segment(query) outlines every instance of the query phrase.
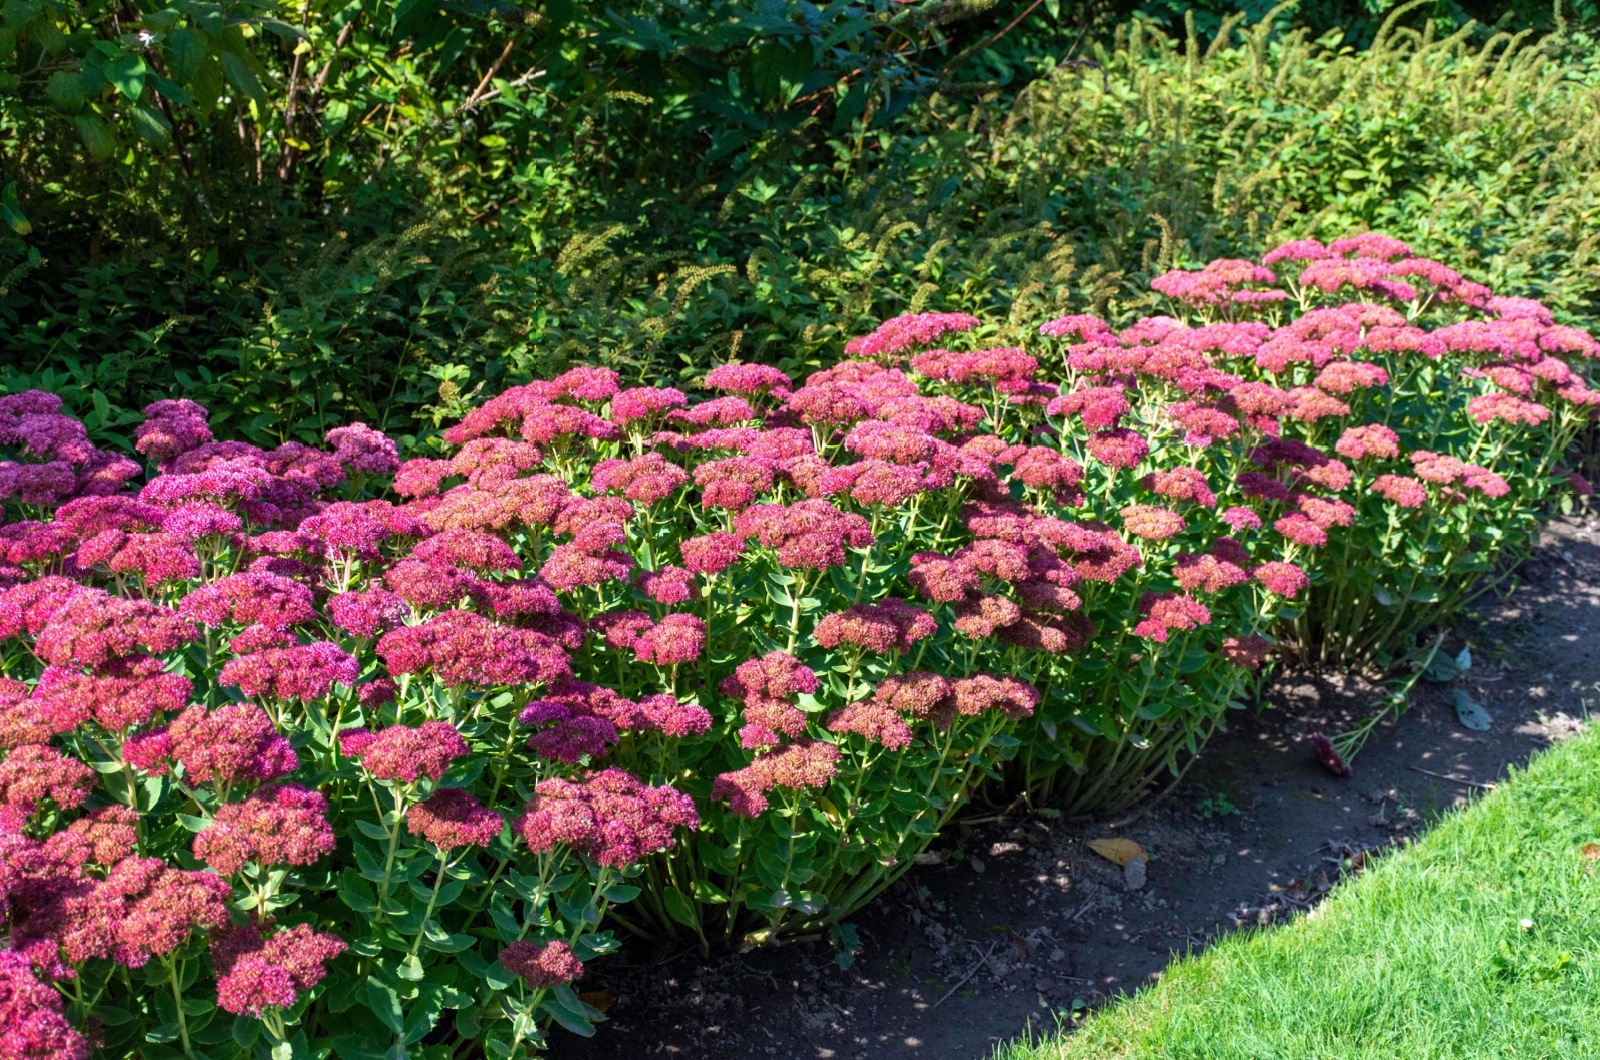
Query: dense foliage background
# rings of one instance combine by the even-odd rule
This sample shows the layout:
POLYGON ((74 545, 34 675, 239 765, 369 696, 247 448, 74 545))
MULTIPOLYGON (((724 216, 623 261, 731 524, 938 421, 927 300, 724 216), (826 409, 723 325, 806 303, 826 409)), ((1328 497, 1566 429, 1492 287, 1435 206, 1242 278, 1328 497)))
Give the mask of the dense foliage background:
POLYGON ((575 363, 607 363, 631 378, 692 377, 733 356, 798 368, 837 356, 841 338, 906 309, 950 308, 1019 323, 1059 307, 1090 308, 1124 320, 1144 307, 1152 272, 1222 254, 1256 254, 1279 237, 1381 227, 1489 282, 1515 282, 1580 322, 1593 314, 1587 224, 1596 209, 1595 63, 1581 22, 1593 6, 1307 3, 1224 15, 1224 5, 1145 4, 1135 22, 1117 3, 1003 0, 621 4, 483 2, 143 4, 9 0, 0 11, 0 326, 6 386, 57 389, 103 441, 126 433, 143 404, 180 390, 210 406, 220 427, 260 442, 314 438, 351 417, 409 436, 429 430, 482 384, 491 390, 575 363))

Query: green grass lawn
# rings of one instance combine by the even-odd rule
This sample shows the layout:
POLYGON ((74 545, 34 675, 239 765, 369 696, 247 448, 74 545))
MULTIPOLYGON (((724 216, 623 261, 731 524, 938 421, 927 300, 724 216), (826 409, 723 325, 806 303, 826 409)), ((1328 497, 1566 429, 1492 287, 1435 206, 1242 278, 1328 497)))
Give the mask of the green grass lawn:
POLYGON ((1359 878, 1340 886, 1319 910, 1279 928, 1241 932, 1170 968, 1158 984, 1093 1015, 1080 1031, 1035 1045, 1017 1044, 998 1050, 994 1060, 1066 1060, 1070 1058, 1247 1058, 1259 1060, 1600 1057, 1600 880, 1581 848, 1600 839, 1600 735, 1592 731, 1540 755, 1510 781, 1440 823, 1419 844, 1381 859, 1359 878))

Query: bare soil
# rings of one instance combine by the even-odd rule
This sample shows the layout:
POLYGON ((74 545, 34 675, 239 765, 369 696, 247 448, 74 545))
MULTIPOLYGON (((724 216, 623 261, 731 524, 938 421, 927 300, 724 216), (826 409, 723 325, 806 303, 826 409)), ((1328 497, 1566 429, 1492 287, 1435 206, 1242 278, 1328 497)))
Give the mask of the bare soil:
POLYGON ((1381 727, 1354 763, 1354 778, 1337 779, 1316 763, 1309 745, 1312 733, 1338 734, 1371 714, 1384 689, 1359 678, 1290 671, 1273 679, 1260 717, 1234 717, 1168 798, 1122 828, 1035 814, 959 823, 936 843, 939 864, 920 866, 854 920, 863 948, 851 966, 841 969, 828 942, 803 943, 742 953, 662 953, 635 942, 596 965, 581 989, 617 996, 608 1024, 587 1041, 557 1030, 550 1055, 566 1060, 643 1056, 728 1060, 770 1056, 796 1060, 923 1058, 981 1060, 1000 1041, 1081 1018, 1093 1006, 1158 979, 1167 962, 1229 931, 1281 921, 1316 903, 1346 871, 1359 871, 1366 852, 1406 841, 1447 810, 1462 805, 1542 746, 1575 732, 1600 698, 1600 515, 1557 520, 1504 596, 1481 598, 1443 645, 1452 654, 1470 645, 1475 665, 1451 686, 1418 683, 1404 716, 1381 727), (1137 841, 1151 856, 1142 882, 1088 849, 1087 841, 1112 835, 1137 841), (1463 687, 1494 716, 1491 730, 1473 733, 1459 722, 1452 703, 1453 690, 1463 687))

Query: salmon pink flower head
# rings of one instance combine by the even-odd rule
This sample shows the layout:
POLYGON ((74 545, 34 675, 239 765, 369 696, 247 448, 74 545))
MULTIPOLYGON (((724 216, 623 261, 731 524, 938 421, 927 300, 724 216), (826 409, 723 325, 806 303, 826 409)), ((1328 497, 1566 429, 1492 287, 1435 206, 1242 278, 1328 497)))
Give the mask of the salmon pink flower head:
POLYGON ((60 864, 79 869, 86 865, 106 868, 132 853, 137 844, 139 814, 130 807, 113 804, 92 809, 65 829, 50 836, 45 845, 45 853, 60 864))
POLYGON ((996 632, 1017 622, 1022 618, 1022 611, 1015 602, 1006 597, 997 595, 984 595, 962 601, 955 605, 954 628, 959 632, 976 640, 994 636, 996 632))
POLYGON ((776 789, 800 790, 825 787, 836 775, 840 749, 827 742, 807 739, 786 744, 766 754, 758 755, 748 767, 719 775, 713 783, 711 798, 717 801, 728 801, 733 814, 753 818, 769 809, 767 794, 776 789))
POLYGON ((335 837, 327 818, 328 802, 322 794, 292 783, 261 786, 241 802, 222 804, 209 824, 194 837, 193 852, 198 859, 229 878, 252 862, 262 867, 286 865, 304 866, 313 864, 334 849, 335 837))
POLYGON ((607 867, 620 868, 638 863, 651 854, 672 848, 676 827, 697 828, 700 822, 691 797, 668 785, 648 786, 624 771, 612 768, 575 780, 554 777, 541 782, 513 827, 534 854, 548 852, 559 843, 607 867))
POLYGON ((228 882, 212 872, 182 870, 168 867, 158 859, 129 856, 116 863, 73 912, 78 922, 67 947, 69 958, 77 961, 92 956, 108 957, 130 968, 140 968, 152 958, 174 953, 194 932, 228 924, 232 889, 228 882))
POLYGON ((320 641, 309 644, 267 649, 230 660, 223 667, 218 678, 220 684, 236 686, 251 697, 310 702, 326 697, 335 685, 354 686, 361 670, 357 659, 330 642, 320 641))
POLYGON ((1146 617, 1135 626, 1133 635, 1159 643, 1166 642, 1170 632, 1191 630, 1210 623, 1211 619, 1210 610, 1194 598, 1174 593, 1147 593, 1140 599, 1139 610, 1146 617))
POLYGON ((346 730, 339 738, 341 752, 355 759, 377 779, 412 784, 423 778, 436 782, 442 779, 451 762, 469 753, 469 748, 455 727, 444 721, 432 721, 413 727, 398 725, 389 726, 368 738, 360 735, 364 730, 346 730))
POLYGON ((1290 562, 1273 561, 1258 565, 1251 571, 1252 577, 1271 593, 1288 598, 1292 598, 1309 585, 1309 579, 1301 568, 1290 562))
POLYGON ((499 836, 505 824, 500 814, 484 806, 467 790, 456 788, 439 788, 425 800, 410 807, 406 814, 408 831, 443 850, 486 846, 499 836))
POLYGON ((910 726, 899 713, 874 696, 850 704, 833 712, 827 720, 827 730, 837 733, 852 733, 892 750, 903 750, 913 742, 914 735, 910 726))
POLYGON ((1045 446, 1031 446, 1014 460, 1013 478, 1030 488, 1054 494, 1059 502, 1074 507, 1083 504, 1083 491, 1078 488, 1083 476, 1082 467, 1059 451, 1045 446))
MULTIPOLYGON (((740 397, 730 395, 698 403, 687 409, 670 412, 667 417, 670 422, 688 429, 725 428, 748 423, 758 418, 756 412, 746 400, 740 397)), ((741 439, 754 436, 745 435, 742 431, 736 437, 741 439)), ((691 440, 699 439, 698 435, 691 440)))
POLYGON ((1467 412, 1479 424, 1499 422, 1515 425, 1540 425, 1550 417, 1550 410, 1545 406, 1536 402, 1528 401, 1509 393, 1493 392, 1475 397, 1468 402, 1467 412))
POLYGON ((1385 261, 1397 258, 1414 258, 1412 247, 1402 241, 1380 233, 1369 233, 1336 239, 1328 245, 1328 251, 1335 256, 1354 256, 1385 261))
POLYGON ((636 579, 641 590, 654 601, 668 605, 682 603, 698 598, 699 594, 694 579, 694 572, 682 567, 667 565, 655 571, 640 571, 636 579))
POLYGON ((1017 621, 998 630, 996 636, 1000 642, 1029 650, 1056 654, 1081 652, 1097 632, 1092 622, 1083 615, 1048 615, 1023 613, 1017 621))
POLYGON ((1180 466, 1167 470, 1157 470, 1144 479, 1141 485, 1158 495, 1177 500, 1189 501, 1205 507, 1214 508, 1217 502, 1204 473, 1195 467, 1180 466))
POLYGON ((915 347, 928 346, 946 334, 972 331, 979 323, 977 317, 964 313, 934 313, 905 314, 886 320, 870 334, 852 339, 845 345, 846 356, 870 359, 899 357, 915 347))
POLYGON ((1315 548, 1328 544, 1328 536, 1325 529, 1301 512, 1292 512, 1274 521, 1273 527, 1288 540, 1306 547, 1315 548))
POLYGON ((498 957, 498 962, 502 967, 523 979, 530 988, 540 990, 575 982, 581 978, 584 967, 566 942, 558 940, 542 943, 529 940, 519 940, 509 944, 498 957))
POLYGON ((1332 295, 1347 287, 1359 290, 1370 290, 1400 302, 1413 302, 1419 297, 1414 286, 1394 278, 1395 268, 1388 263, 1369 257, 1323 259, 1309 262, 1301 272, 1297 282, 1303 288, 1316 288, 1332 295))
POLYGON ((975 717, 991 710, 1017 721, 1032 716, 1041 696, 1034 686, 1012 677, 979 673, 971 676, 958 679, 951 683, 955 713, 960 716, 975 717))
POLYGON ((1249 576, 1244 567, 1230 559, 1213 554, 1199 554, 1181 553, 1175 558, 1174 577, 1184 592, 1216 594, 1229 587, 1246 582, 1249 576))
POLYGON ((929 552, 913 554, 908 580, 912 588, 921 596, 937 603, 952 603, 961 601, 979 590, 981 581, 979 572, 962 559, 929 552))
POLYGON ((212 962, 217 975, 218 1006, 231 1013, 260 1017, 267 1008, 289 1009, 301 995, 319 984, 326 975, 325 964, 345 951, 347 945, 335 934, 315 932, 309 924, 300 924, 263 938, 260 927, 251 923, 214 932, 211 943, 212 962))
POLYGON ((1082 342, 1104 341, 1109 342, 1114 340, 1114 334, 1109 324, 1100 318, 1085 314, 1076 314, 1056 318, 1040 326, 1039 333, 1044 336, 1061 338, 1073 337, 1082 342))
POLYGON ((1386 474, 1378 476, 1373 482, 1371 489, 1399 507, 1406 508, 1419 508, 1427 504, 1428 496, 1426 486, 1417 479, 1405 476, 1386 474))
POLYGON ((1317 239, 1301 239, 1287 242, 1267 252, 1261 260, 1264 265, 1270 266, 1281 260, 1300 261, 1311 261, 1336 256, 1317 239))
POLYGON ((1352 460, 1375 459, 1393 459, 1399 455, 1399 437, 1393 430, 1381 424, 1368 424, 1347 428, 1335 444, 1335 451, 1340 455, 1352 460))
POLYGON ((375 649, 394 675, 430 673, 450 688, 474 685, 482 687, 547 681, 570 674, 570 662, 564 650, 546 633, 500 625, 472 612, 456 610, 442 612, 417 625, 400 627, 383 635, 375 649))
POLYGON ((1165 540, 1184 530, 1188 524, 1183 517, 1168 509, 1152 505, 1132 505, 1122 509, 1120 513, 1125 530, 1134 536, 1153 541, 1165 540))
POLYGON ((1238 259, 1215 259, 1198 271, 1173 270, 1151 280, 1150 288, 1175 300, 1198 306, 1233 303, 1246 304, 1256 301, 1282 301, 1286 296, 1282 291, 1261 291, 1252 289, 1250 285, 1274 284, 1278 279, 1271 269, 1238 259))
POLYGON ((608 581, 628 581, 633 567, 633 559, 628 554, 614 548, 596 547, 577 542, 566 542, 555 547, 539 571, 539 576, 549 585, 558 591, 567 592, 586 586, 600 585, 608 581))
POLYGON ((777 744, 781 735, 796 739, 805 731, 808 716, 794 704, 799 695, 814 693, 819 686, 816 673, 786 653, 774 650, 762 657, 745 660, 718 686, 721 694, 744 703, 745 726, 740 732, 742 745, 748 748, 768 747, 777 744))

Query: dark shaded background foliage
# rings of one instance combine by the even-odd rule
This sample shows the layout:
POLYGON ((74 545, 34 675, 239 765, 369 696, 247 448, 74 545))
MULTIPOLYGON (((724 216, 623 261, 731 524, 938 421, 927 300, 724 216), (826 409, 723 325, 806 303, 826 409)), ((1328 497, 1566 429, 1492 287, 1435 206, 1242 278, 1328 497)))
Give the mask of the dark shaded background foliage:
POLYGON ((936 306, 979 312, 1001 333, 1021 333, 1061 306, 1126 315, 1148 308, 1144 284, 1154 269, 1224 253, 1254 253, 1276 236, 1382 226, 1480 274, 1537 290, 1573 318, 1593 314, 1587 228, 1595 213, 1595 73, 1587 37, 1544 5, 1415 4, 1404 10, 1366 0, 1249 10, 1244 28, 1218 4, 1147 3, 1131 31, 1110 0, 895 0, 641 3, 325 0, 140 2, 4 0, 0 26, 0 383, 60 390, 102 439, 127 431, 144 403, 180 390, 212 406, 220 431, 264 441, 312 437, 352 417, 401 433, 421 433, 473 394, 577 361, 608 363, 637 378, 690 377, 727 358, 767 360, 794 369, 836 354, 842 338, 891 313, 936 306), (1468 17, 1556 32, 1511 39, 1468 17))

